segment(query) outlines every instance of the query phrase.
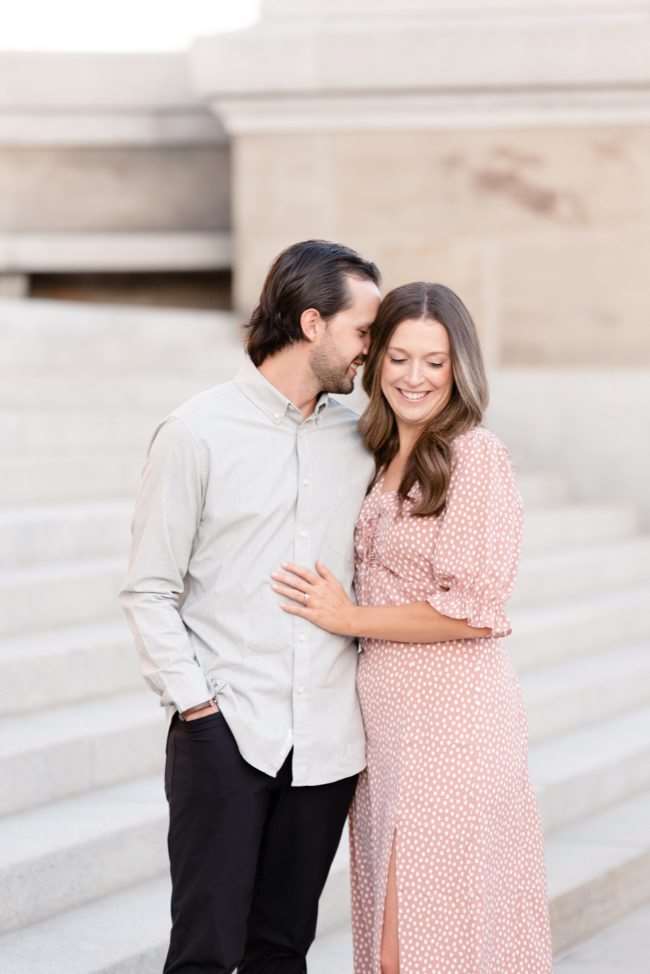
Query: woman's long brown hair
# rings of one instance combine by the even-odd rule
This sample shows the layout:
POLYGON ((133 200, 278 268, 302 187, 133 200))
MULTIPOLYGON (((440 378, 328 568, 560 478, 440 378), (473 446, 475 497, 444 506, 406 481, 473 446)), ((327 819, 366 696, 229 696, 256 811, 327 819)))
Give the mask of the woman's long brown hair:
POLYGON ((398 493, 403 501, 416 484, 419 488, 418 500, 411 513, 421 516, 440 515, 444 509, 451 473, 451 445, 455 437, 481 423, 488 401, 488 387, 479 340, 471 315, 459 297, 451 290, 443 285, 424 282, 414 282, 396 288, 387 294, 380 305, 377 318, 372 327, 372 340, 363 375, 363 386, 369 398, 369 403, 360 421, 360 428, 367 447, 374 453, 376 468, 375 476, 391 462, 399 449, 399 436, 395 416, 381 389, 381 374, 385 355, 394 331, 404 320, 423 319, 438 322, 446 329, 449 339, 453 382, 449 400, 439 413, 432 418, 421 432, 407 462, 398 493))

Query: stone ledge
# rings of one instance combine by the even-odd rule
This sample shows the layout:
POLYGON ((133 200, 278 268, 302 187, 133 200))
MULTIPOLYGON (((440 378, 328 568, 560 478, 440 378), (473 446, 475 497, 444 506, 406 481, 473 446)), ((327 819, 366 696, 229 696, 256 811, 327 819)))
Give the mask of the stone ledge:
POLYGON ((187 270, 228 270, 232 264, 231 234, 227 232, 117 233, 16 233, 0 234, 0 273, 95 272, 187 270))
POLYGON ((316 95, 305 97, 289 94, 277 94, 273 96, 229 97, 214 99, 213 108, 230 134, 289 132, 387 131, 485 129, 508 127, 528 128, 544 126, 636 125, 650 122, 650 91, 632 88, 626 90, 589 89, 532 91, 514 90, 469 90, 462 92, 393 93, 358 95, 316 95))
POLYGON ((650 64, 647 54, 650 37, 650 13, 637 3, 613 2, 586 5, 576 1, 544 9, 539 2, 519 9, 507 4, 482 9, 475 3, 460 14, 448 4, 405 12, 396 0, 382 4, 382 17, 371 14, 366 3, 353 1, 345 16, 329 16, 326 3, 313 4, 315 14, 294 21, 270 16, 251 29, 228 35, 200 38, 192 47, 190 64, 197 91, 206 99, 297 93, 307 95, 407 93, 428 91, 449 92, 499 88, 530 91, 552 87, 570 90, 587 86, 615 89, 626 86, 650 87, 650 64))
POLYGON ((121 112, 117 111, 10 111, 0 112, 0 146, 108 146, 219 145, 227 142, 227 137, 216 117, 203 109, 194 110, 188 106, 186 110, 121 112))

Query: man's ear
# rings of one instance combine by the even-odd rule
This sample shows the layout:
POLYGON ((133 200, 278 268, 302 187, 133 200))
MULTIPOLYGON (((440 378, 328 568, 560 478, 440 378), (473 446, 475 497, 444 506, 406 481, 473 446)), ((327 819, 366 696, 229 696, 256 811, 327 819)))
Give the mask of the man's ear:
POLYGON ((315 308, 310 308, 303 311, 300 317, 300 324, 305 339, 312 342, 318 338, 323 324, 323 320, 319 312, 315 308))

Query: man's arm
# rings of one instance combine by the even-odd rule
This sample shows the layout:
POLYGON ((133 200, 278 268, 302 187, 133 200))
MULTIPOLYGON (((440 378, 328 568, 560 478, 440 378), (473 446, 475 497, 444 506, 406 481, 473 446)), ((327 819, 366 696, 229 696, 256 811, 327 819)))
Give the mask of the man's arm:
POLYGON ((172 417, 159 427, 150 446, 134 513, 129 568, 120 601, 136 643, 145 679, 166 705, 172 703, 181 713, 209 706, 213 694, 201 669, 192 652, 186 630, 179 613, 185 578, 196 533, 200 523, 207 472, 207 460, 191 432, 181 420, 172 417))

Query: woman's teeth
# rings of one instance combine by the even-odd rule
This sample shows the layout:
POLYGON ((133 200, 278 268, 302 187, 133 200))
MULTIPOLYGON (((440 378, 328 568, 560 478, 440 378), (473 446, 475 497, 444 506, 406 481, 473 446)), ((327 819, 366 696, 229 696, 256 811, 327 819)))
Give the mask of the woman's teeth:
POLYGON ((426 396, 428 395, 428 391, 420 392, 407 392, 401 389, 398 389, 402 396, 410 401, 414 402, 422 400, 426 396))

